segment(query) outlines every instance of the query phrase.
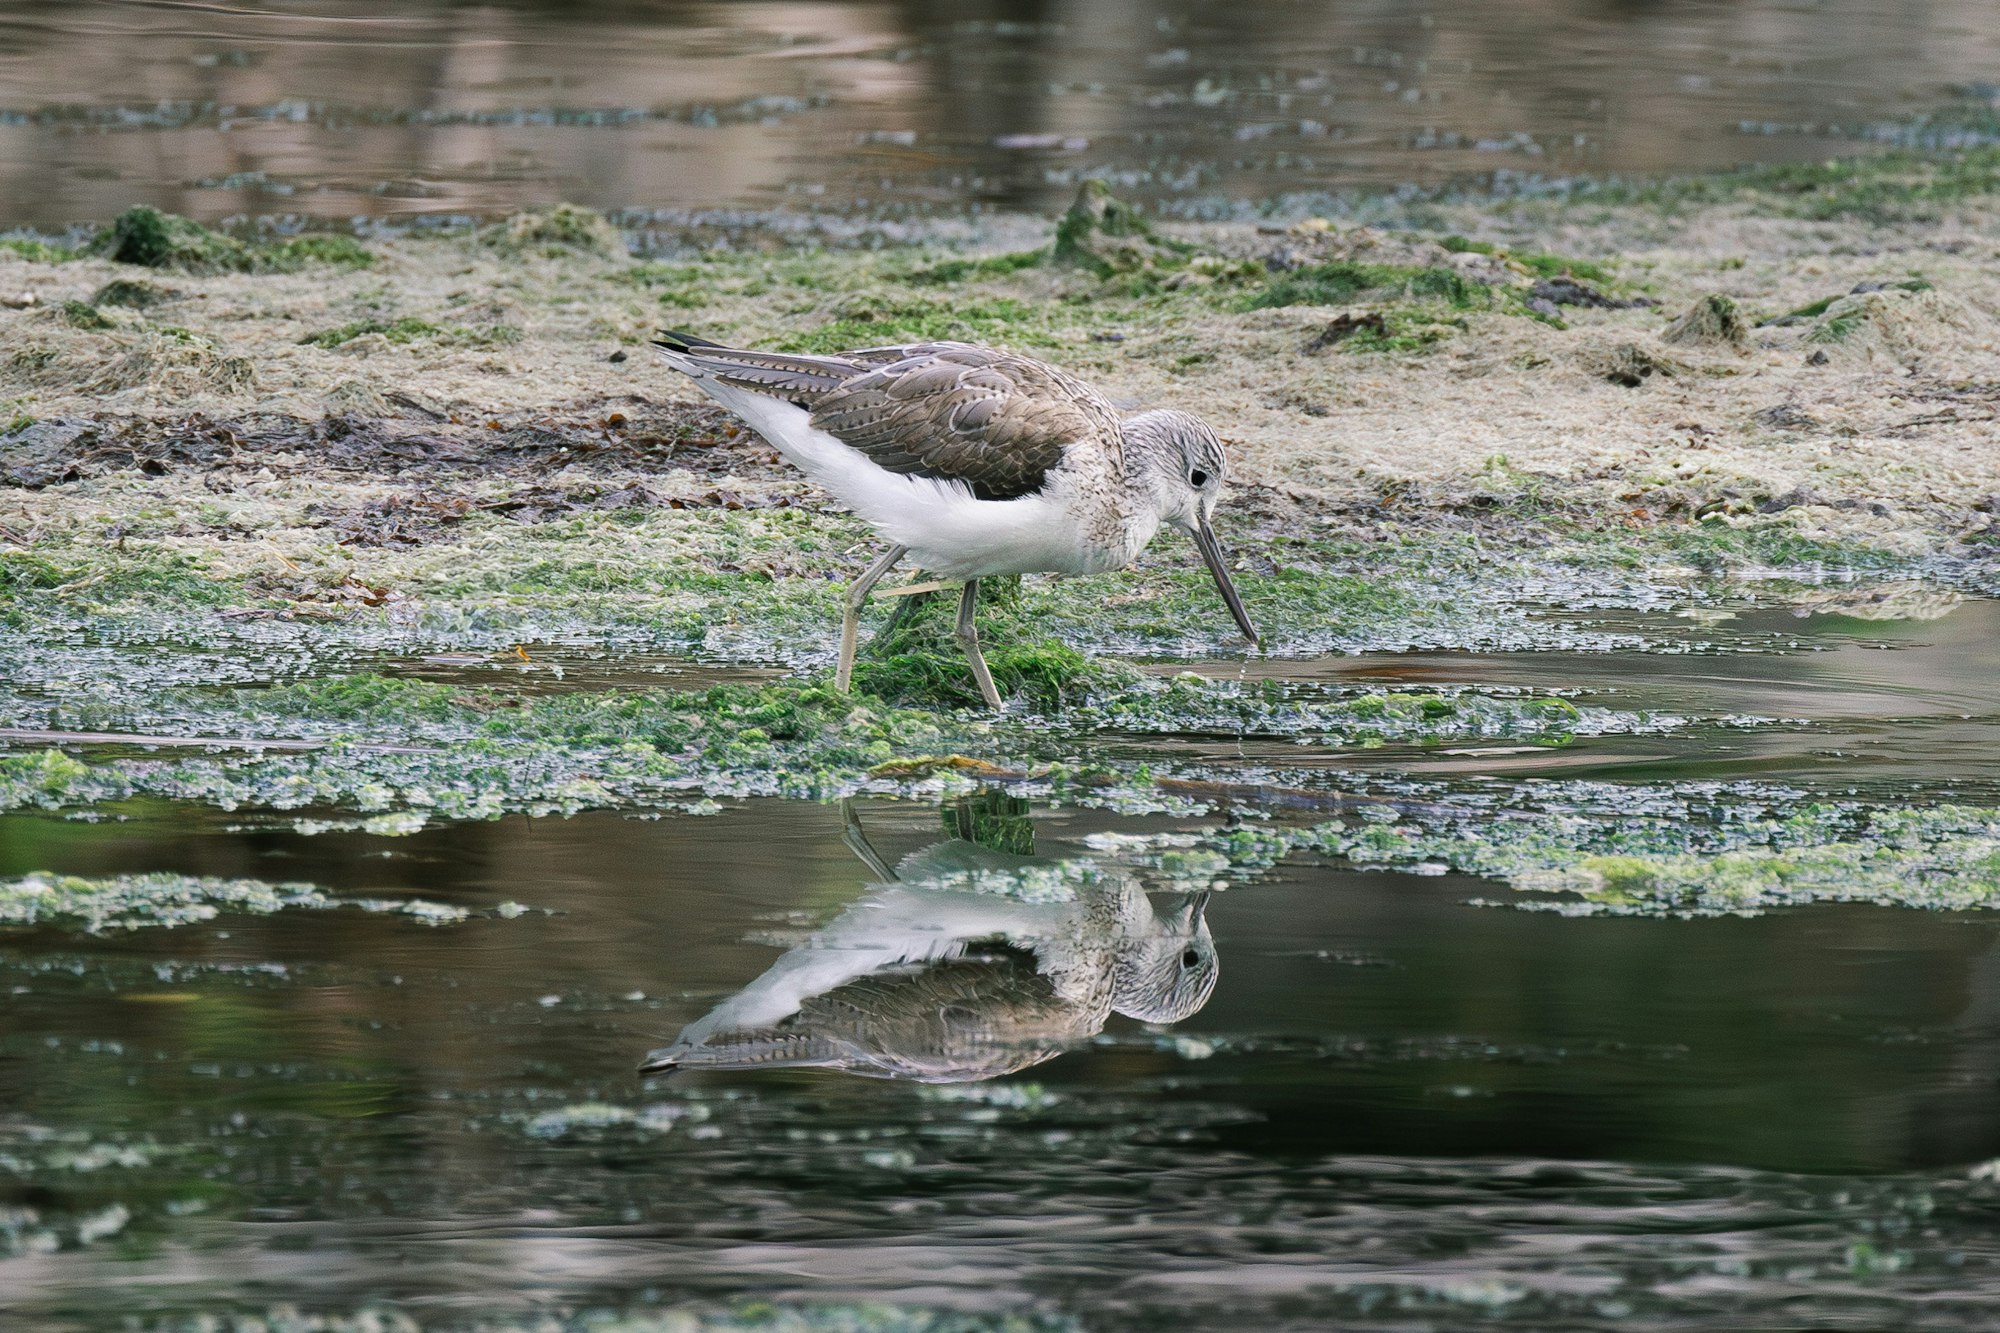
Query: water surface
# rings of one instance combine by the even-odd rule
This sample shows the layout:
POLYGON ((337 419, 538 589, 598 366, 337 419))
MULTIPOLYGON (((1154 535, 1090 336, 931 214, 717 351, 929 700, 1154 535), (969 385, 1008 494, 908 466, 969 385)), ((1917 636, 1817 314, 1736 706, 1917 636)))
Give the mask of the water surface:
POLYGON ((1089 175, 1163 208, 1203 212, 1289 195, 1525 176, 1684 172, 1865 150, 1876 128, 1989 97, 2000 74, 2000 32, 1979 0, 1676 0, 1646 4, 1391 1, 1361 6, 1261 0, 1231 5, 754 3, 456 5, 439 0, 240 5, 88 0, 13 5, 0 18, 0 226, 101 220, 138 201, 206 218, 294 213, 330 218, 496 213, 563 198, 611 209, 1050 210, 1089 175))
MULTIPOLYGON (((769 965, 778 935, 838 910, 865 882, 832 808, 761 801, 708 820, 636 821, 608 815, 439 829, 395 842, 357 834, 231 833, 226 815, 148 810, 112 834, 51 820, 9 818, 5 872, 54 861, 81 872, 145 867, 313 877, 355 895, 408 890, 478 908, 511 898, 558 913, 436 929, 356 913, 221 921, 214 928, 98 942, 15 935, 0 952, 12 1023, 0 1046, 6 1132, 87 1127, 92 1142, 138 1149, 145 1164, 36 1174, 21 1198, 50 1219, 129 1211, 121 1236, 80 1249, 0 1260, 6 1309, 31 1322, 238 1302, 269 1292, 315 1304, 385 1297, 441 1317, 579 1301, 641 1305, 738 1294, 871 1297, 996 1309, 1056 1304, 1096 1328, 1184 1315, 1195 1328, 1374 1311, 1382 1327, 1479 1313, 1503 1326, 1689 1326, 1750 1301, 1807 1312, 1894 1311, 1912 1327, 1957 1326, 1994 1282, 1993 1193, 1965 1169, 2000 1152, 2000 960, 1986 919, 1849 907, 1707 922, 1571 920, 1466 906, 1479 883, 1292 864, 1272 882, 1217 894, 1209 910, 1223 978, 1207 1006, 1167 1031, 1124 1021, 1020 1081, 934 1088, 807 1073, 693 1073, 641 1084, 632 1067, 646 1049, 769 965)), ((860 808, 872 839, 892 858, 942 837, 936 810, 876 801, 860 808)), ((1046 811, 1035 820, 1043 850, 1070 849, 1107 815, 1046 811)))

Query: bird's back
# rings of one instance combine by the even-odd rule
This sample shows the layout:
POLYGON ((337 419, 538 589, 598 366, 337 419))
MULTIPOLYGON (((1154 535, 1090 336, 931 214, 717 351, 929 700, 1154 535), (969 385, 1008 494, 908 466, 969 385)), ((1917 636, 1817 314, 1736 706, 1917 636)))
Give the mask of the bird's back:
POLYGON ((1035 572, 1092 573, 1127 565, 1158 526, 1149 508, 1130 504, 1123 485, 1121 417, 1101 395, 1054 366, 1014 352, 957 342, 919 343, 812 356, 731 349, 683 335, 662 335, 661 353, 888 538, 908 548, 916 564, 948 578, 1035 572))

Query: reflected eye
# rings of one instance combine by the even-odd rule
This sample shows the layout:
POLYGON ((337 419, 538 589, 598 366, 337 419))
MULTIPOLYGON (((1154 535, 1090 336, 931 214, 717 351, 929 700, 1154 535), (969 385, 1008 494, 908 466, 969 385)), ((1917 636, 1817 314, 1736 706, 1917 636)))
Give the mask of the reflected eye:
POLYGON ((1210 475, 1202 469, 1193 469, 1189 475, 1190 485, 1198 489, 1206 485, 1210 475))
POLYGON ((1181 963, 1184 968, 1191 969, 1197 966, 1200 961, 1200 953, 1190 948, 1181 955, 1181 963))

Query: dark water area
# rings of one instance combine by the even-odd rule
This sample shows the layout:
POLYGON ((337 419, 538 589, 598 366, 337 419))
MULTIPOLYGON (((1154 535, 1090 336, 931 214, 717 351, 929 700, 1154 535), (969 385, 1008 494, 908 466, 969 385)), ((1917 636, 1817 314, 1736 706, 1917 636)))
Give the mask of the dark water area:
POLYGON ((744 3, 462 5, 437 1, 242 5, 86 0, 10 5, 0 16, 0 225, 50 227, 102 219, 141 201, 206 219, 295 213, 327 219, 496 214, 561 199, 617 210, 774 209, 880 213, 1056 209, 1091 175, 1162 211, 1207 214, 1278 197, 1510 178, 1683 173, 1868 150, 1920 115, 1987 105, 2000 78, 2000 30, 1979 0, 1710 0, 1319 4, 1277 0, 1232 5, 744 3))
MULTIPOLYGON (((1011 1082, 926 1086, 787 1071, 689 1072, 641 1083, 640 1055, 770 966, 785 938, 860 897, 871 874, 844 844, 838 809, 766 800, 707 819, 634 820, 609 814, 440 828, 405 838, 232 829, 231 815, 156 807, 110 829, 24 816, 0 820, 0 876, 40 867, 312 877, 355 897, 410 893, 482 910, 509 900, 553 912, 445 929, 355 911, 223 919, 199 929, 98 940, 12 935, 0 947, 10 1022, 0 1041, 0 1152, 29 1125, 86 1131, 107 1163, 33 1176, 31 1201, 44 1217, 124 1215, 111 1242, 0 1259, 0 1312, 31 1328, 281 1297, 310 1305, 382 1298, 434 1319, 586 1301, 628 1307, 738 1294, 915 1301, 982 1310, 1061 1309, 1087 1326, 1314 1327, 1341 1313, 1389 1327, 1689 1327, 1771 1301, 1799 1320, 1866 1310, 1898 1327, 1980 1327, 2000 1271, 1999 1192, 1966 1168, 2000 1153, 2000 935, 1985 917, 1843 907, 1703 922, 1562 919, 1466 906, 1487 885, 1298 863, 1207 905, 1221 977, 1208 1004, 1170 1027, 1113 1019, 1101 1036, 1011 1082)), ((945 833, 935 807, 876 800, 854 812, 885 861, 935 845, 945 833)), ((1077 855, 1088 832, 1139 825, 1094 812, 1040 811, 1033 821, 1040 851, 1077 855)))

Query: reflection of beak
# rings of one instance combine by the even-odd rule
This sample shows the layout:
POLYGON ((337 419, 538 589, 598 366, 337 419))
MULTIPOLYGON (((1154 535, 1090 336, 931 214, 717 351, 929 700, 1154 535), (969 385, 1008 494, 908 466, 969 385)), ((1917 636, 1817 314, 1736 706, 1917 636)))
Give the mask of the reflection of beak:
POLYGON ((1192 894, 1163 895, 1161 903, 1168 908, 1162 919, 1176 929, 1192 932, 1200 928, 1212 893, 1207 890, 1192 894))
POLYGON ((1241 630, 1254 647, 1260 639, 1234 587, 1226 567, 1221 549, 1205 514, 1197 515, 1193 533, 1194 540, 1213 578, 1224 601, 1241 630))

